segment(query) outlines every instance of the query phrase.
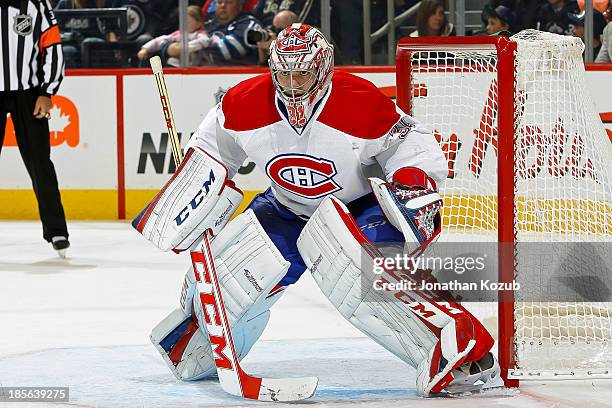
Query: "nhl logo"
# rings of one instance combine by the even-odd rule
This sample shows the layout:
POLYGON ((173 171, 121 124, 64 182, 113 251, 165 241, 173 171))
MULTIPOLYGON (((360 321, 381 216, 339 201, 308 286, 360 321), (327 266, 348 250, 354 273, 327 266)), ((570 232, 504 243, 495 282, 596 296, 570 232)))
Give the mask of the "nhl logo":
POLYGON ((13 29, 15 33, 22 36, 26 36, 32 33, 33 29, 32 18, 30 15, 24 14, 20 14, 16 16, 15 15, 14 20, 13 29))

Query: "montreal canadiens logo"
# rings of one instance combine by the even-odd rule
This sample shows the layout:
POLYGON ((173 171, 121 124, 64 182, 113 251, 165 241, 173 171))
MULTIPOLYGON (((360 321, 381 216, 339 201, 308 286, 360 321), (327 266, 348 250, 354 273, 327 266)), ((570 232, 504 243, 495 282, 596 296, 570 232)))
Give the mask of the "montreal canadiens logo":
POLYGON ((300 54, 309 53, 310 51, 313 39, 305 36, 294 30, 290 32, 290 33, 287 37, 283 38, 277 42, 277 49, 279 53, 284 54, 300 54))
POLYGON ((282 188, 295 194, 307 198, 314 199, 326 196, 342 189, 332 178, 338 173, 333 162, 322 158, 316 158, 306 155, 290 154, 276 156, 266 164, 266 172, 269 178, 282 188))

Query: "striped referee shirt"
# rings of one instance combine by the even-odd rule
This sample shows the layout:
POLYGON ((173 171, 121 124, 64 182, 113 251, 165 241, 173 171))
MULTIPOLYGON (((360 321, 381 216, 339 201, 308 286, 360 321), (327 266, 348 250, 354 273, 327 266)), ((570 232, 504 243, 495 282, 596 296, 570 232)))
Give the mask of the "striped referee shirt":
POLYGON ((52 95, 57 93, 64 74, 64 61, 61 47, 60 32, 51 7, 49 0, 2 0, 0 8, 0 70, 3 74, 0 78, 0 91, 16 91, 39 87, 41 95, 52 95))

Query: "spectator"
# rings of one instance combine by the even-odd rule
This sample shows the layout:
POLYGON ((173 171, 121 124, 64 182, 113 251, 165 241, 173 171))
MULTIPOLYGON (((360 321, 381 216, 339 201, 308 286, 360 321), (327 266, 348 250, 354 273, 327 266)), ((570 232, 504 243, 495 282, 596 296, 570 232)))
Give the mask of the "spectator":
POLYGON ((282 10, 275 15, 272 21, 272 26, 265 29, 269 37, 265 40, 257 41, 256 45, 258 49, 259 57, 259 63, 264 64, 267 62, 269 54, 269 48, 277 33, 290 26, 294 23, 298 23, 298 17, 292 10, 282 10))
MULTIPOLYGON (((132 17, 143 21, 134 21, 136 24, 141 25, 141 28, 136 27, 137 32, 135 41, 139 50, 145 44, 154 38, 177 30, 179 26, 179 15, 177 1, 159 0, 109 0, 108 6, 116 8, 121 7, 127 7, 132 10, 132 17)), ((128 26, 133 23, 129 21, 128 26)), ((130 12, 127 17, 130 18, 130 12)))
POLYGON ((202 51, 205 55, 207 62, 212 65, 255 65, 258 61, 258 56, 256 44, 251 44, 246 41, 248 30, 262 30, 260 22, 253 16, 242 12, 241 9, 242 5, 240 0, 216 0, 215 17, 213 21, 206 25, 206 30, 210 37, 210 44, 202 51))
MULTIPOLYGON (((142 46, 137 55, 138 59, 142 61, 154 54, 158 53, 162 59, 163 63, 172 66, 179 66, 181 47, 180 41, 181 37, 181 33, 177 30, 170 34, 161 36, 151 40, 142 46)), ((210 39, 203 29, 203 22, 201 12, 201 8, 197 6, 189 6, 187 11, 188 50, 189 54, 188 61, 188 66, 197 66, 202 64, 201 50, 209 45, 210 39)))
POLYGON ((486 30, 489 35, 493 35, 502 31, 512 31, 511 27, 513 26, 514 20, 514 12, 509 8, 505 6, 500 5, 495 8, 489 15, 487 19, 487 23, 486 30))
POLYGON ((306 22, 311 25, 318 26, 320 25, 319 17, 320 5, 318 0, 259 0, 252 12, 262 23, 264 27, 271 28, 273 25, 273 19, 278 13, 284 10, 288 10, 294 13, 297 17, 297 21, 302 22, 306 22))
MULTIPOLYGON (((598 11, 604 15, 607 11, 610 5, 610 1, 608 0, 590 0, 593 4, 593 9, 598 11)), ((580 10, 585 10, 585 0, 577 0, 580 10)))
MULTIPOLYGON (((124 7, 128 9, 127 19, 128 17, 127 35, 128 39, 133 40, 138 50, 145 44, 154 38, 161 36, 179 29, 179 10, 177 1, 159 0, 108 0, 107 7, 119 8, 124 7)), ((206 0, 189 0, 187 5, 197 5, 200 9, 206 0)))
POLYGON ((280 12, 285 10, 289 10, 296 14, 296 20, 297 18, 297 14, 293 8, 291 7, 295 5, 295 0, 259 0, 256 6, 253 11, 253 14, 261 21, 263 26, 271 29, 273 26, 273 21, 276 15, 280 12))
POLYGON ((299 21, 296 13, 290 10, 283 10, 276 14, 273 20, 272 26, 272 30, 277 33, 299 21))
MULTIPOLYGON (((304 23, 318 27, 321 26, 320 12, 321 10, 320 0, 296 0, 296 2, 289 8, 296 13, 298 17, 298 21, 304 23)), ((334 9, 332 4, 332 14, 334 13, 334 9)))
MULTIPOLYGON (((357 0, 330 0, 331 8, 331 29, 332 41, 334 45, 335 56, 339 54, 340 56, 338 63, 353 65, 363 63, 363 9, 362 2, 357 0)), ((381 9, 381 2, 373 2, 371 9, 371 17, 373 18, 376 13, 376 9, 381 9)))
POLYGON ((11 58, 5 58, 1 70, 3 77, 0 86, 0 151, 3 144, 7 115, 10 114, 14 127, 17 144, 33 186, 43 227, 43 236, 63 258, 66 254, 66 250, 69 246, 67 225, 59 191, 56 172, 50 157, 50 147, 49 120, 53 114, 51 96, 57 93, 64 75, 64 67, 59 28, 48 0, 41 0, 33 2, 15 2, 2 8, 2 16, 14 15, 28 11, 29 18, 18 25, 6 18, 0 19, 0 47, 5 56, 10 54, 11 58), (30 7, 21 11, 20 6, 30 7), (24 46, 30 52, 23 53, 24 46))
MULTIPOLYGON (((330 0, 331 12, 331 36, 329 40, 333 43, 335 63, 340 64, 342 60, 339 52, 343 49, 346 62, 353 63, 362 63, 363 40, 362 11, 361 0, 330 0)), ((293 22, 305 23, 316 27, 320 26, 320 0, 259 0, 253 13, 263 24, 265 28, 273 32, 279 32, 279 28, 286 28, 293 22)), ((267 49, 263 53, 260 48, 260 62, 267 60, 267 49)), ((266 47, 265 42, 257 47, 266 47)), ((378 8, 374 2, 373 11, 378 8)))
POLYGON ((216 0, 206 0, 202 8, 202 13, 205 20, 206 21, 214 19, 215 15, 216 0))
POLYGON ((493 14, 495 9, 499 6, 503 6, 508 8, 513 11, 513 22, 510 24, 509 31, 514 32, 519 32, 526 29, 536 28, 539 9, 546 3, 546 0, 490 0, 485 6, 481 15, 485 28, 488 24, 488 19, 489 15, 493 14))
POLYGON ((455 36, 455 30, 452 24, 448 22, 445 15, 443 1, 441 0, 422 0, 417 12, 417 30, 410 34, 411 37, 442 36, 455 36))
POLYGON ((601 48, 595 60, 596 63, 608 63, 612 62, 612 21, 605 26, 601 39, 602 43, 601 48))
POLYGON ((542 5, 538 13, 536 28, 539 30, 564 35, 573 35, 574 27, 569 18, 569 14, 576 14, 580 13, 578 5, 575 0, 547 0, 546 4, 542 5))
MULTIPOLYGON (((215 15, 216 0, 205 0, 202 6, 202 13, 205 21, 214 19, 215 15)), ((256 14, 254 10, 258 4, 260 0, 242 0, 242 12, 256 14)))
MULTIPOLYGON (((363 19, 363 0, 330 0, 331 10, 331 36, 330 40, 334 46, 334 61, 336 65, 353 65, 362 64, 364 56, 363 19)), ((298 21, 315 26, 320 26, 320 0, 295 0, 301 6, 292 8, 298 15, 298 21), (297 9, 303 10, 299 13, 297 9)), ((387 0, 373 0, 370 6, 370 25, 372 33, 387 23, 387 0)), ((394 0, 395 15, 400 14, 416 4, 419 0, 394 0)), ((382 41, 372 43, 372 50, 374 54, 386 52, 386 44, 382 41)))
MULTIPOLYGON (((602 14, 598 10, 593 10, 593 37, 592 41, 593 49, 593 55, 597 57, 602 45, 601 36, 606 26, 606 22, 602 14)), ((577 14, 569 14, 569 19, 574 25, 574 35, 584 41, 585 34, 584 25, 586 11, 583 11, 577 14)))
MULTIPOLYGON (((81 58, 85 50, 91 43, 100 42, 115 42, 119 39, 114 31, 106 29, 105 25, 103 20, 98 18, 76 17, 72 17, 60 23, 62 31, 62 46, 67 68, 74 68, 82 66, 81 58)), ((73 10, 95 8, 104 8, 109 7, 109 0, 60 0, 55 9, 58 10, 73 10)))

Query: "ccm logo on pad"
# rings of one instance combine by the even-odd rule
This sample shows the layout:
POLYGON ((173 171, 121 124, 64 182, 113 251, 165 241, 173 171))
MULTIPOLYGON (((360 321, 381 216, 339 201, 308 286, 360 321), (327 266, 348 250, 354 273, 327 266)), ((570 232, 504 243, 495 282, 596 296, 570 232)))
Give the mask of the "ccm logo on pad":
POLYGON ((196 194, 189 203, 189 204, 184 207, 174 219, 178 227, 187 220, 190 214, 189 209, 195 210, 203 201, 205 196, 209 193, 210 186, 215 180, 215 173, 211 170, 209 175, 209 179, 204 182, 202 187, 196 194), (204 195, 201 194, 204 192, 204 195))
POLYGON ((266 173, 271 180, 284 189, 303 197, 313 199, 319 198, 343 189, 332 178, 338 174, 333 161, 321 158, 316 158, 307 155, 293 154, 277 155, 266 164, 266 173))

